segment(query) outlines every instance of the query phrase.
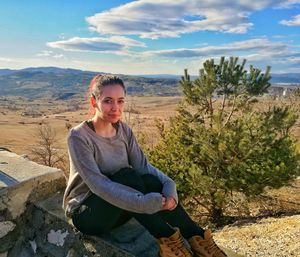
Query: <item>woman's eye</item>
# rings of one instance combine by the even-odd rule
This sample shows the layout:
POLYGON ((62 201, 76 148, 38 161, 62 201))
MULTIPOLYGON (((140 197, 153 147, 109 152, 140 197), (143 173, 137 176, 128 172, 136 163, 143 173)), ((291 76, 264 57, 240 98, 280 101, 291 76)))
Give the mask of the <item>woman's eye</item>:
POLYGON ((111 104, 115 103, 120 104, 124 104, 125 101, 122 99, 115 101, 111 99, 105 99, 104 98, 103 103, 107 104, 111 104))

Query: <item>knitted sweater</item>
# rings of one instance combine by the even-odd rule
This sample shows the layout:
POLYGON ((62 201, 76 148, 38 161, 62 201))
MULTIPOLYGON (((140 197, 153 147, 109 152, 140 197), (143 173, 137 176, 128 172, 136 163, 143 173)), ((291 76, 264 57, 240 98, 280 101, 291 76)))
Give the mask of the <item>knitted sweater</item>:
POLYGON ((162 196, 172 196, 178 203, 178 198, 174 181, 150 164, 147 160, 138 144, 132 131, 126 123, 120 122, 116 124, 117 131, 116 135, 110 138, 103 137, 97 134, 84 122, 71 129, 68 136, 68 142, 70 165, 70 171, 68 183, 64 194, 63 205, 67 216, 70 216, 75 209, 79 208, 81 204, 87 197, 93 193, 114 205, 125 210, 133 212, 150 214, 162 210, 162 196), (155 192, 144 194, 132 188, 112 181, 108 176, 113 174, 122 168, 131 167, 141 174, 151 174, 157 177, 161 182, 163 186, 162 194, 155 192))

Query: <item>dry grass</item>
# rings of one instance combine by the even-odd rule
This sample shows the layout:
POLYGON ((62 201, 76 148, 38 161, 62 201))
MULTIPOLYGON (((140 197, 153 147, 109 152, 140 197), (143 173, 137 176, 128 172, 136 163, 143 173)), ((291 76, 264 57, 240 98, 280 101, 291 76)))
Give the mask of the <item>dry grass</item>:
MULTIPOLYGON (((66 128, 66 123, 70 123, 73 126, 84 120, 89 118, 88 111, 89 107, 85 99, 74 99, 66 101, 54 101, 50 99, 35 100, 31 101, 18 97, 5 98, 3 96, 0 100, 0 127, 1 131, 0 136, 0 146, 6 147, 19 154, 27 154, 29 148, 33 145, 35 140, 32 136, 36 126, 42 122, 49 122, 57 131, 59 142, 58 147, 66 150, 66 136, 68 132, 66 128)), ((153 120, 158 119, 165 121, 176 113, 176 108, 181 98, 179 97, 135 97, 129 96, 127 100, 127 112, 124 113, 124 120, 129 123, 136 133, 143 132, 147 132, 151 138, 155 138, 156 129, 153 120)), ((262 110, 266 109, 274 103, 274 101, 264 101, 257 107, 262 110)), ((299 121, 293 129, 293 133, 296 138, 300 138, 300 123, 299 121)), ((284 102, 275 102, 281 105, 288 104, 284 102)))
MULTIPOLYGON (((9 100, 0 99, 0 127, 1 131, 0 136, 0 145, 9 149, 19 154, 29 154, 28 149, 35 144, 35 139, 32 135, 39 124, 43 122, 51 124, 52 127, 56 129, 59 143, 58 147, 67 151, 66 138, 68 131, 65 123, 69 123, 73 126, 89 118, 88 107, 84 100, 57 101, 53 102, 50 100, 42 100, 26 101, 25 99, 13 97, 14 98, 4 98, 9 100), (78 105, 80 109, 73 111, 69 111, 74 105, 78 105)), ((153 121, 156 117, 165 120, 175 113, 176 106, 180 98, 176 97, 128 97, 127 106, 133 109, 132 113, 124 112, 124 120, 128 121, 134 130, 147 130, 150 134, 155 131, 153 121)))
POLYGON ((213 235, 217 243, 222 246, 249 257, 284 257, 293 256, 295 257, 300 255, 300 245, 299 241, 300 235, 300 215, 293 216, 288 216, 277 218, 265 218, 251 223, 251 222, 244 224, 235 224, 224 228, 213 235))

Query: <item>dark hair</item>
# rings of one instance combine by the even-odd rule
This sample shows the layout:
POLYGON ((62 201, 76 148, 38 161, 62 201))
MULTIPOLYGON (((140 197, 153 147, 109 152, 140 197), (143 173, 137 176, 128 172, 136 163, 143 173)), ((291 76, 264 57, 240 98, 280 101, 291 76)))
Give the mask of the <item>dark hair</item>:
MULTIPOLYGON (((92 95, 95 99, 97 98, 101 95, 102 91, 105 86, 114 85, 119 85, 123 88, 125 95, 126 93, 126 91, 123 80, 118 77, 119 76, 111 75, 103 75, 99 74, 95 76, 94 76, 91 81, 88 90, 88 95, 89 99, 92 95)), ((93 116, 95 113, 95 109, 90 106, 89 112, 89 116, 93 116)))
POLYGON ((91 95, 95 98, 101 95, 102 91, 102 90, 105 86, 114 85, 116 84, 121 86, 126 94, 126 88, 125 90, 124 82, 118 77, 114 75, 97 75, 91 80, 90 84, 89 89, 90 96, 91 95))

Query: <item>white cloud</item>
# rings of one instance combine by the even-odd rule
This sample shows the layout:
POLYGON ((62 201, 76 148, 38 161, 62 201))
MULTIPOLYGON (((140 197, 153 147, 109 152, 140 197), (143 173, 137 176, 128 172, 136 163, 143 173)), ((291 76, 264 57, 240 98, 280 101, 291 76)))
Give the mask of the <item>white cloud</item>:
POLYGON ((129 46, 127 47, 131 46, 142 47, 146 47, 145 43, 135 40, 133 40, 133 39, 121 36, 113 36, 108 39, 108 40, 112 42, 118 42, 119 44, 123 44, 125 46, 129 46))
POLYGON ((0 57, 0 61, 3 62, 14 62, 16 61, 10 58, 0 57))
POLYGON ((58 59, 65 58, 63 54, 55 54, 57 55, 53 55, 53 59, 54 58, 58 59))
POLYGON ((66 57, 62 54, 57 54, 52 51, 48 50, 43 50, 43 51, 35 55, 39 57, 53 58, 58 59, 62 59, 66 57))
POLYGON ((277 1, 279 2, 277 6, 275 7, 280 8, 291 8, 295 5, 299 4, 300 2, 300 0, 283 0, 281 1, 277 1))
POLYGON ((284 20, 280 21, 280 24, 288 26, 300 26, 300 14, 299 14, 295 16, 293 16, 291 20, 284 20))
POLYGON ((144 52, 143 55, 148 56, 156 56, 165 57, 182 58, 205 57, 225 55, 240 55, 244 52, 255 52, 268 54, 273 53, 282 53, 287 51, 287 47, 284 43, 272 42, 265 38, 258 38, 254 39, 242 41, 232 42, 228 44, 217 46, 209 46, 197 48, 174 49, 144 52))
MULTIPOLYGON (((154 39, 162 37, 179 37, 181 34, 207 30, 214 31, 219 31, 227 33, 245 33, 254 25, 250 22, 249 17, 253 12, 261 10, 267 7, 286 4, 286 0, 226 0, 179 0, 175 1, 165 0, 138 0, 120 6, 94 15, 86 18, 90 26, 90 30, 105 34, 130 35, 138 35, 142 38, 150 38, 154 39)), ((288 1, 289 6, 300 1, 288 1)))
POLYGON ((300 57, 292 57, 288 59, 286 59, 278 60, 278 63, 286 65, 295 65, 295 64, 300 66, 300 57))
POLYGON ((48 57, 52 55, 54 53, 52 51, 44 50, 42 52, 37 54, 37 56, 42 57, 48 57))
POLYGON ((91 38, 84 38, 76 37, 66 40, 52 42, 48 42, 47 45, 48 47, 62 49, 66 51, 81 51, 79 52, 86 51, 96 52, 109 53, 122 54, 126 54, 126 50, 130 47, 146 47, 144 43, 126 37, 120 36, 115 36, 108 38, 101 38, 97 37, 91 38))

